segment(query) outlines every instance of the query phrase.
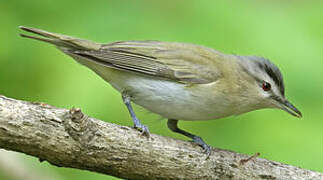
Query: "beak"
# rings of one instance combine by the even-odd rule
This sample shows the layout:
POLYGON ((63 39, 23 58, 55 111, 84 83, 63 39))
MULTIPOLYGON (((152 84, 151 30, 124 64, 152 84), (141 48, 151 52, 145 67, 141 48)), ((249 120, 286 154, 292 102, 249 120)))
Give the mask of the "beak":
POLYGON ((302 113, 293 105, 287 100, 282 100, 281 103, 282 107, 281 105, 281 109, 282 109, 290 114, 299 118, 303 117, 302 116, 302 113))

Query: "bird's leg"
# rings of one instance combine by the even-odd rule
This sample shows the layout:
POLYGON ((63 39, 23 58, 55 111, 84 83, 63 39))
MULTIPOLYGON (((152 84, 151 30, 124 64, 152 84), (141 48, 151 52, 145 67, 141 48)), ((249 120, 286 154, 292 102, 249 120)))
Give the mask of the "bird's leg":
POLYGON ((134 128, 139 129, 141 129, 142 133, 143 134, 148 136, 148 138, 150 134, 149 131, 148 127, 142 124, 141 123, 140 121, 136 116, 132 107, 131 102, 131 97, 126 93, 122 93, 122 98, 124 103, 127 107, 128 110, 130 114, 134 124, 134 128))
POLYGON ((181 129, 177 126, 178 120, 172 119, 168 119, 168 120, 167 124, 169 129, 174 132, 177 133, 181 134, 192 139, 193 143, 194 142, 203 148, 205 153, 208 155, 210 155, 211 151, 211 147, 204 142, 201 137, 194 135, 188 132, 181 129))

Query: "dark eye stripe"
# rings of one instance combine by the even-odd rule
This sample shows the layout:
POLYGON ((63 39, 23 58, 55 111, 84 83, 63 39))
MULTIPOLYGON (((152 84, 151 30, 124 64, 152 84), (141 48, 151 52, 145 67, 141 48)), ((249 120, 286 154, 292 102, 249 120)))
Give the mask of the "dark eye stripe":
POLYGON ((277 66, 272 63, 268 60, 262 57, 252 56, 235 56, 237 57, 241 60, 242 70, 252 76, 255 80, 261 84, 266 79, 261 79, 264 77, 259 76, 259 71, 264 72, 272 79, 273 83, 272 85, 278 86, 277 87, 281 95, 284 96, 285 94, 283 79, 282 75, 280 71, 277 66), (244 65, 249 64, 242 61, 253 62, 255 66, 244 65), (253 66, 256 70, 250 70, 253 66))
POLYGON ((284 93, 284 86, 282 78, 282 74, 281 76, 280 72, 274 72, 272 68, 271 68, 267 65, 265 64, 264 68, 267 73, 272 79, 274 82, 278 87, 282 95, 284 95, 285 91, 284 93))
POLYGON ((264 61, 257 62, 258 67, 261 69, 263 69, 274 82, 277 86, 282 95, 284 96, 285 93, 283 79, 282 75, 277 67, 269 61, 263 58, 264 61))

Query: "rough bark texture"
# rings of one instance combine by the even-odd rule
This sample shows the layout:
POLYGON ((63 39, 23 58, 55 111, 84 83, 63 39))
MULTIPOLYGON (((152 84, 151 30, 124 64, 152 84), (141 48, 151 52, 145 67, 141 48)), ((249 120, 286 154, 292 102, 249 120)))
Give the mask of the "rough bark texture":
POLYGON ((201 148, 192 143, 152 134, 149 138, 142 136, 140 132, 132 128, 104 122, 84 115, 78 108, 69 110, 54 107, 41 103, 31 103, 0 96, 0 147, 9 150, 17 151, 37 157, 42 161, 45 160, 54 165, 62 167, 68 167, 92 171, 129 179, 244 179, 248 180, 257 179, 275 180, 280 179, 295 179, 299 180, 318 179, 323 179, 323 174, 259 158, 254 158, 247 162, 241 160, 250 158, 248 156, 229 151, 214 148, 209 158, 201 152, 201 148))

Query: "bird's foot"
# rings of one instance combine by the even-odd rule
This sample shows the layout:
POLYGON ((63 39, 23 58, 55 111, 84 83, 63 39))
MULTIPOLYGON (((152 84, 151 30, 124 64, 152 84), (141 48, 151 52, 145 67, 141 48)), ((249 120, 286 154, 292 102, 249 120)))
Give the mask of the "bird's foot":
POLYGON ((193 142, 197 144, 203 148, 203 154, 204 152, 207 156, 208 157, 210 156, 212 148, 210 147, 212 146, 210 146, 204 142, 202 138, 198 136, 195 136, 192 138, 193 142))
POLYGON ((139 130, 143 133, 141 134, 144 135, 148 137, 150 136, 149 128, 146 126, 140 123, 136 123, 138 124, 134 124, 134 128, 139 130))

